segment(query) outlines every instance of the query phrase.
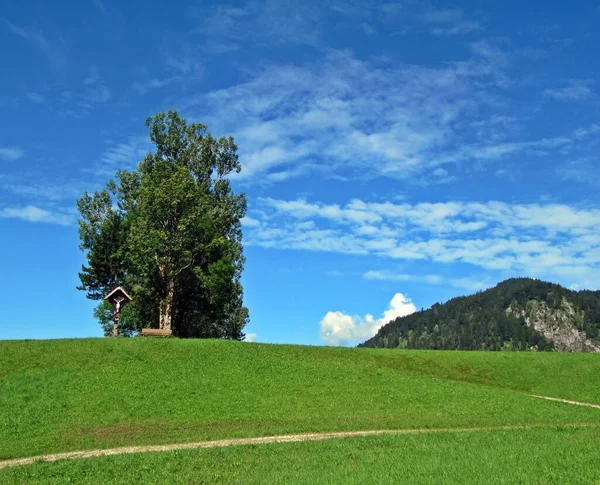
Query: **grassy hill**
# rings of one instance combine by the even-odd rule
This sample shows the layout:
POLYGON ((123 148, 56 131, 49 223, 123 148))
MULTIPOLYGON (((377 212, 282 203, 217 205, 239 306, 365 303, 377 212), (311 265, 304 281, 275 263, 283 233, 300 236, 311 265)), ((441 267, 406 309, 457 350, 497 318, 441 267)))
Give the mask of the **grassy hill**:
MULTIPOLYGON (((139 444, 159 444, 305 432, 380 429, 454 428, 505 425, 542 425, 522 439, 544 439, 547 444, 536 452, 551 455, 550 445, 559 442, 554 433, 568 424, 600 425, 600 410, 535 399, 529 393, 600 403, 600 356, 592 354, 439 352, 272 345, 209 340, 149 339, 139 338, 0 342, 0 460, 55 452, 139 444)), ((148 481, 162 481, 162 472, 175 465, 153 465, 177 456, 180 462, 182 483, 202 460, 214 461, 209 470, 238 459, 241 451, 229 450, 194 451, 148 456, 111 457, 83 462, 47 463, 19 469, 0 470, 0 482, 31 480, 36 477, 64 476, 86 468, 89 480, 111 481, 106 474, 115 464, 148 470, 148 481)), ((388 437, 343 440, 344 444, 317 444, 273 445, 266 451, 258 451, 256 466, 267 464, 297 448, 300 457, 309 452, 311 445, 336 459, 374 442, 394 453, 400 442, 417 448, 437 445, 451 449, 450 443, 468 438, 430 437, 388 437)), ((575 433, 574 441, 584 448, 599 436, 594 427, 563 434, 575 433)), ((242 473, 253 464, 244 458, 237 473, 242 473)), ((488 439, 497 442, 499 434, 489 434, 488 439)), ((370 454, 373 465, 379 467, 375 454, 370 454)), ((474 457, 482 451, 473 449, 474 457)))
POLYGON ((395 319, 381 328, 375 336, 360 345, 370 347, 458 350, 549 350, 587 352, 600 352, 600 291, 571 291, 559 285, 530 278, 511 278, 494 287, 470 296, 455 298, 443 304, 435 304, 430 309, 395 319))

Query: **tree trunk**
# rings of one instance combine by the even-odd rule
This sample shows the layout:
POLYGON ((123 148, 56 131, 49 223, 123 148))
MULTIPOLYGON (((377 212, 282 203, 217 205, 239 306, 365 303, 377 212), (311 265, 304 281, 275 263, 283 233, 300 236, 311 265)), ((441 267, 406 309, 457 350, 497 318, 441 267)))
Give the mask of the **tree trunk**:
POLYGON ((160 305, 160 313, 159 328, 165 330, 172 331, 172 322, 173 306, 175 287, 175 283, 173 278, 169 278, 167 282, 167 295, 163 300, 160 305))

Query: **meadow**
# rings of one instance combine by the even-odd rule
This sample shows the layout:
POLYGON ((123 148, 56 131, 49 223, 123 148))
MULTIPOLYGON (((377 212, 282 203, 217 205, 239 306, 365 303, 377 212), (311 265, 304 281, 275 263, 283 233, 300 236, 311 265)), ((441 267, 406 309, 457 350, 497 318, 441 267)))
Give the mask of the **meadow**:
POLYGON ((258 344, 211 340, 148 339, 136 338, 0 342, 0 460, 74 450, 175 443, 308 432, 404 429, 469 428, 518 425, 524 429, 349 438, 320 442, 292 443, 129 455, 46 463, 0 470, 0 482, 31 481, 65 483, 70 476, 78 482, 118 482, 121 473, 124 481, 159 482, 205 483, 214 481, 315 483, 375 481, 382 482, 403 478, 404 483, 479 481, 484 477, 495 483, 589 483, 599 479, 598 454, 594 447, 600 432, 600 410, 537 399, 530 393, 600 404, 600 356, 594 354, 458 352, 358 349, 258 344))
POLYGON ((263 483, 323 484, 336 483, 363 484, 367 483, 500 484, 583 484, 600 483, 600 451, 597 445, 600 435, 600 428, 551 427, 540 429, 423 435, 352 438, 319 442, 267 445, 129 455, 50 463, 42 463, 0 471, 0 478, 5 484, 36 483, 62 484, 67 483, 145 483, 238 483, 242 484, 263 483))

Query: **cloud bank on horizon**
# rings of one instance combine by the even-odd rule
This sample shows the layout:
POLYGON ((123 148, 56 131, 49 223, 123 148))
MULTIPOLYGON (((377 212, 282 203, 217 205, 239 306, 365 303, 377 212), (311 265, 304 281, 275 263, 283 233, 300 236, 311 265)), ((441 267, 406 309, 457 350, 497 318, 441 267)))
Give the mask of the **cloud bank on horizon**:
POLYGON ((356 344, 366 340, 375 335, 380 328, 396 318, 406 316, 415 312, 416 308, 410 299, 400 293, 396 293, 393 297, 388 307, 380 318, 375 319, 373 315, 367 313, 364 317, 348 315, 340 311, 328 312, 323 318, 320 323, 320 337, 326 344, 335 346, 356 344))

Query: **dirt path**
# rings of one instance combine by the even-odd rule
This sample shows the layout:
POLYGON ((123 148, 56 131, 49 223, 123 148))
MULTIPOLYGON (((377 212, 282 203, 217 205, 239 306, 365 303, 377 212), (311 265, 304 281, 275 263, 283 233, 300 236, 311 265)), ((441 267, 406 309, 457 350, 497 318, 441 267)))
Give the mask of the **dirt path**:
MULTIPOLYGON (((543 424, 498 426, 466 428, 436 428, 358 431, 340 432, 306 433, 302 434, 234 439, 162 445, 136 446, 58 453, 0 461, 0 469, 11 467, 30 465, 36 462, 52 462, 62 460, 80 459, 138 453, 183 450, 247 445, 315 441, 353 437, 375 436, 382 435, 407 435, 441 433, 447 432, 456 433, 501 430, 511 430, 528 429, 554 425, 553 423, 543 424)), ((577 427, 600 426, 600 424, 572 423, 563 426, 577 427)))
MULTIPOLYGON (((434 428, 356 431, 340 432, 307 433, 301 434, 248 438, 230 439, 211 441, 162 445, 136 446, 80 451, 51 454, 0 461, 0 469, 17 466, 30 465, 38 461, 51 462, 62 460, 78 459, 138 453, 183 450, 248 445, 329 440, 342 438, 384 435, 403 435, 426 434, 448 432, 456 433, 498 430, 512 430, 536 428, 553 425, 552 423, 545 424, 540 424, 463 428, 434 428)), ((574 405, 590 407, 600 409, 600 405, 539 395, 529 395, 532 397, 574 405)), ((574 423, 563 425, 573 427, 600 426, 600 423, 574 423)))
POLYGON ((570 400, 539 395, 532 395, 530 396, 534 397, 551 401, 559 402, 564 403, 580 406, 590 407, 600 409, 600 405, 598 404, 594 404, 583 402, 570 400))

